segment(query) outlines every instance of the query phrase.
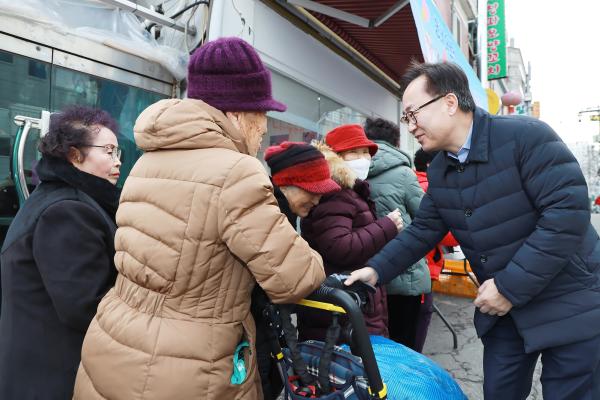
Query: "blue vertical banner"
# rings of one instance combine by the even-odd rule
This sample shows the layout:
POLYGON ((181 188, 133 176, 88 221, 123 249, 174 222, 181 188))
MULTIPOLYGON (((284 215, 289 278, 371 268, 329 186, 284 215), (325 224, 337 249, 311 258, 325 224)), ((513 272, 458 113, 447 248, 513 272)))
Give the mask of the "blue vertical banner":
POLYGON ((418 34, 419 39, 425 62, 433 63, 440 62, 452 62, 461 67, 468 77, 470 90, 477 105, 486 110, 488 109, 488 102, 487 95, 481 83, 473 69, 466 59, 436 6, 431 0, 410 0, 411 7, 418 34))

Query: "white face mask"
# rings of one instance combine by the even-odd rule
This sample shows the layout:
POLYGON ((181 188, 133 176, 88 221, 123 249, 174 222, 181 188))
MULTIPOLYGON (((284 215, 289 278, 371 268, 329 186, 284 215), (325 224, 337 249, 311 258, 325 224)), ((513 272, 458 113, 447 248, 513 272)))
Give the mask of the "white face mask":
POLYGON ((364 180, 367 178, 371 162, 370 160, 363 158, 359 158, 354 160, 345 161, 346 165, 354 171, 359 179, 364 180))

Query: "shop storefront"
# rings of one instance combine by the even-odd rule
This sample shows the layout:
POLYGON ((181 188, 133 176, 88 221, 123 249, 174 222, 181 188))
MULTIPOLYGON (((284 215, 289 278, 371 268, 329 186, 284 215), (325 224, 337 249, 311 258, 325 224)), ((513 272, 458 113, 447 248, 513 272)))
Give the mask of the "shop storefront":
POLYGON ((271 69, 274 96, 289 107, 285 113, 269 113, 268 134, 263 143, 262 151, 268 146, 286 140, 309 142, 314 139, 321 139, 328 131, 341 124, 350 123, 363 123, 367 117, 380 117, 398 122, 399 103, 397 95, 383 87, 325 45, 294 25, 260 1, 236 2, 236 9, 230 2, 223 2, 221 9, 216 7, 212 10, 209 39, 226 36, 241 36, 257 49, 266 65, 271 69))
POLYGON ((363 124, 367 115, 342 104, 285 76, 272 70, 272 79, 274 96, 285 103, 288 107, 287 111, 282 113, 277 112, 269 113, 268 118, 268 133, 263 141, 259 157, 262 161, 262 153, 266 147, 286 141, 299 141, 309 143, 314 140, 321 140, 328 131, 342 124, 353 123, 363 124))
MULTIPOLYGON (((328 130, 343 123, 363 123, 367 117, 381 117, 398 123, 401 109, 398 79, 412 60, 432 62, 446 60, 458 63, 468 74, 474 96, 480 106, 486 107, 487 97, 477 77, 432 0, 406 1, 384 0, 376 2, 341 1, 337 0, 302 1, 303 7, 295 5, 296 1, 255 0, 242 2, 223 2, 213 8, 210 20, 209 39, 227 36, 239 36, 249 42, 259 51, 264 62, 273 71, 273 88, 276 98, 289 105, 286 113, 269 113, 269 131, 262 148, 285 140, 304 141, 321 138, 328 130)), ((400 147, 411 154, 418 146, 403 126, 400 147)))
POLYGON ((101 108, 109 112, 120 125, 119 144, 123 151, 122 156, 121 178, 118 184, 122 185, 131 168, 141 153, 134 143, 133 126, 138 115, 149 105, 161 99, 170 97, 175 91, 173 75, 159 65, 79 36, 68 34, 63 29, 29 20, 25 21, 6 13, 0 13, 0 245, 24 197, 23 192, 30 192, 40 182, 35 173, 35 167, 40 157, 37 147, 41 133, 41 126, 32 126, 25 137, 24 128, 16 126, 15 119, 24 118, 41 119, 43 112, 53 112, 63 109, 66 105, 77 104, 101 108), (23 143, 19 158, 14 156, 14 148, 20 148, 23 143))

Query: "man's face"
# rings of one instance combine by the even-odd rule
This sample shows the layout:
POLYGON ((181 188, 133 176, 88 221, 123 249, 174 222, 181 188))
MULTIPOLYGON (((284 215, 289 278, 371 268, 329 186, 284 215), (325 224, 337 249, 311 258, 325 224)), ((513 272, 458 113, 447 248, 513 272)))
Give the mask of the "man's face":
POLYGON ((432 96, 426 92, 426 85, 427 81, 425 76, 420 76, 409 84, 404 93, 402 100, 403 101, 404 113, 415 111, 413 118, 408 118, 408 130, 415 138, 426 152, 445 150, 448 145, 451 120, 447 117, 445 97, 441 97, 434 101, 437 96, 432 96), (433 100, 430 104, 423 105, 433 100))

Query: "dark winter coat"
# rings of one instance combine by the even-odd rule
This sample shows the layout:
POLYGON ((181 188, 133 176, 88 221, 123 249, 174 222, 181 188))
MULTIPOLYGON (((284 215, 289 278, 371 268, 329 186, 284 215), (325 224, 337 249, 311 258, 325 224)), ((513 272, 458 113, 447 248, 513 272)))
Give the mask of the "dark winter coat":
MULTIPOLYGON (((354 174, 336 154, 321 147, 330 166, 332 177, 343 189, 339 192, 322 197, 320 203, 314 207, 308 217, 301 220, 301 233, 311 247, 319 252, 323 258, 326 274, 350 271, 360 268, 397 234, 397 229, 392 220, 386 217, 376 219, 375 204, 371 201, 368 182, 357 180, 354 174)), ((387 305, 385 289, 379 288, 371 300, 364 315, 370 334, 388 336, 387 319, 387 305)), ((313 314, 299 310, 299 330, 302 338, 323 339, 326 325, 316 320, 313 314)))
MULTIPOLYGON (((471 148, 466 162, 461 164, 440 151, 428 168, 429 187, 413 224, 366 264, 376 268, 381 282, 387 282, 421 257, 444 237, 449 228, 459 243, 479 281, 494 278, 497 288, 514 306, 510 313, 528 352, 589 339, 600 334, 600 243, 597 233, 591 225, 587 186, 577 161, 555 132, 542 121, 525 117, 492 116, 478 107, 474 114, 471 148)), ((478 334, 483 335, 495 324, 497 317, 476 311, 475 324, 478 334)))
MULTIPOLYGON (((431 280, 439 280, 439 276, 444 266, 445 259, 444 258, 444 251, 443 247, 452 247, 460 245, 449 232, 434 249, 428 253, 426 257, 428 266, 430 271, 431 280)), ((422 171, 415 171, 419 184, 426 193, 428 186, 427 173, 422 171)))
MULTIPOLYGON (((376 206, 376 215, 380 217, 385 216, 397 208, 400 212, 405 226, 409 225, 419 209, 420 202, 424 193, 412 169, 412 163, 408 155, 384 141, 375 140, 379 148, 372 160, 368 178, 371 192, 371 197, 376 206)), ((429 270, 425 258, 419 260, 386 286, 387 293, 409 296, 415 296, 431 292, 431 280, 429 270)))
POLYGON ((114 216, 118 200, 118 191, 110 182, 78 170, 68 162, 53 158, 42 158, 36 169, 42 181, 22 207, 9 228, 1 253, 2 313, 0 320, 0 399, 71 399, 84 335, 102 297, 115 282, 116 270, 113 262, 115 225, 114 216))
MULTIPOLYGON (((269 303, 269 298, 263 289, 257 284, 253 290, 252 295, 251 312, 254 318, 256 326, 256 343, 257 361, 261 382, 264 400, 276 399, 283 387, 280 376, 279 377, 275 362, 271 356, 271 345, 270 340, 272 340, 269 330, 273 329, 268 326, 269 320, 262 314, 269 303)), ((274 195, 281 211, 286 217, 292 226, 296 228, 298 216, 292 212, 286 197, 277 185, 273 185, 274 195)))

